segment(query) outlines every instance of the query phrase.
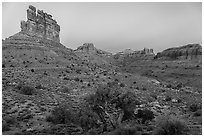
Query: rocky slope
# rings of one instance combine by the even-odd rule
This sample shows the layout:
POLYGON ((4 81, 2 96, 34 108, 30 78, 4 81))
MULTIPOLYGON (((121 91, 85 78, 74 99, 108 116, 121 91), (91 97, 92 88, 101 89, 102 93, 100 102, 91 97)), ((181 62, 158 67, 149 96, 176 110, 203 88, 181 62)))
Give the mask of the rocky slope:
POLYGON ((201 45, 197 44, 190 44, 183 46, 174 48, 170 48, 163 51, 159 53, 155 56, 155 59, 175 59, 173 60, 178 59, 186 59, 190 60, 195 59, 201 60, 202 56, 202 49, 201 45))
POLYGON ((81 46, 80 46, 75 50, 74 51, 76 55, 77 55, 84 60, 91 62, 91 63, 99 65, 99 66, 108 65, 108 66, 112 64, 111 62, 113 61, 112 54, 112 53, 107 52, 96 48, 93 43, 85 43, 81 46))
POLYGON ((136 62, 140 61, 145 62, 149 60, 152 60, 154 58, 155 54, 154 55, 153 49, 149 49, 145 48, 144 49, 139 51, 135 51, 130 49, 127 49, 121 52, 115 54, 114 57, 116 64, 117 66, 117 63, 120 67, 122 65, 124 66, 130 64, 134 62, 136 62))
MULTIPOLYGON (((36 25, 32 25, 35 21, 31 23, 28 21, 25 29, 18 33, 2 41, 2 134, 7 135, 43 135, 108 134, 140 134, 144 135, 159 134, 153 132, 158 129, 157 120, 162 116, 174 116, 178 117, 176 126, 179 126, 178 134, 202 134, 202 92, 190 85, 194 82, 201 86, 202 65, 198 64, 186 64, 186 62, 176 61, 172 61, 154 60, 153 50, 147 49, 140 51, 125 50, 122 54, 113 55, 118 58, 114 59, 110 53, 95 48, 93 44, 84 44, 74 51, 60 44, 58 36, 52 39, 54 35, 49 38, 45 32, 39 37, 36 31, 36 25), (127 65, 117 67, 112 64, 115 60, 120 63, 123 61, 127 65), (183 132, 183 125, 191 130, 183 132), (150 69, 144 75, 138 72, 150 69), (175 79, 185 81, 181 83, 176 83, 175 79), (167 79, 172 79, 172 76, 177 76, 171 81, 164 81, 167 79), (180 123, 181 120, 185 120, 186 124, 180 123)), ((30 5, 28 12, 29 16, 29 20, 35 20, 35 9, 30 5)), ((48 31, 56 34, 55 29, 48 31)), ((168 125, 163 128, 169 128, 168 125)), ((44 30, 49 29, 45 27, 44 30)))
POLYGON ((60 43, 34 36, 32 34, 23 32, 22 31, 2 41, 2 51, 3 49, 2 56, 3 58, 2 63, 4 67, 29 67, 27 68, 34 67, 45 67, 43 68, 50 67, 65 67, 69 66, 73 64, 77 64, 79 67, 83 61, 74 53, 72 49, 67 48, 60 43))

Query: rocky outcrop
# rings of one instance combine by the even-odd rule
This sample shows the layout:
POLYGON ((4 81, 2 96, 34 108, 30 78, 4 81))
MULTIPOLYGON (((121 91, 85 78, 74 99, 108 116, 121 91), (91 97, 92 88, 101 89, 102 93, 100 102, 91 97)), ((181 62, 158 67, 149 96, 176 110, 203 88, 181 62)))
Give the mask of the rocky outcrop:
POLYGON ((84 43, 83 45, 78 47, 75 51, 76 53, 80 53, 93 54, 97 54, 103 56, 111 56, 112 54, 108 52, 95 48, 95 47, 93 43, 84 43))
POLYGON ((121 66, 121 65, 125 66, 134 62, 143 62, 151 60, 153 60, 155 55, 153 51, 153 49, 149 49, 145 48, 142 50, 134 51, 130 49, 125 50, 121 52, 115 54, 114 57, 115 61, 117 65, 117 66, 121 66))
POLYGON ((56 20, 52 19, 52 15, 46 13, 41 10, 37 10, 36 12, 36 8, 30 5, 28 9, 27 10, 27 21, 21 21, 21 31, 28 33, 34 34, 35 35, 39 37, 47 39, 52 40, 56 42, 60 42, 60 38, 59 35, 60 31, 60 27, 57 23, 56 20))
POLYGON ((108 65, 112 66, 111 64, 112 60, 113 62, 112 53, 101 50, 96 48, 93 43, 85 43, 81 46, 79 46, 75 51, 74 49, 75 54, 85 61, 92 62, 90 63, 95 64, 99 66, 103 67, 110 66, 108 65))
POLYGON ((143 50, 135 51, 131 49, 126 49, 123 51, 116 54, 123 55, 137 55, 135 54, 139 55, 143 54, 148 55, 154 55, 153 49, 144 48, 143 50))
POLYGON ((201 45, 197 44, 190 44, 183 46, 174 48, 170 48, 163 51, 164 52, 159 52, 155 57, 155 59, 189 59, 189 60, 193 59, 197 59, 202 58, 202 49, 201 45))

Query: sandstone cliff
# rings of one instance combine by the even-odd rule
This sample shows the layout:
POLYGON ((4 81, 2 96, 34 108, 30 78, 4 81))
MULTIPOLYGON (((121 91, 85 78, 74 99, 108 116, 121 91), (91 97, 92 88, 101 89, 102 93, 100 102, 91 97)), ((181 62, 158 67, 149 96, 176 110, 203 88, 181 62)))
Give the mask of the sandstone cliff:
POLYGON ((102 66, 106 65, 110 65, 112 61, 113 63, 112 53, 101 50, 96 48, 93 43, 85 43, 81 46, 80 46, 75 50, 74 51, 76 55, 77 55, 84 60, 91 62, 91 63, 99 65, 99 66, 104 65, 102 66))
POLYGON ((167 49, 162 52, 159 52, 155 57, 155 59, 175 59, 173 60, 178 59, 189 59, 187 60, 196 59, 201 59, 202 55, 202 49, 201 45, 197 44, 189 44, 184 46, 172 48, 167 49))
POLYGON ((84 43, 83 45, 78 47, 75 51, 75 52, 80 53, 95 54, 97 54, 101 56, 110 56, 113 54, 96 48, 95 47, 93 43, 84 43))
POLYGON ((60 26, 57 24, 56 20, 52 19, 52 15, 46 13, 41 10, 37 10, 36 12, 36 8, 30 5, 28 9, 27 10, 27 21, 21 21, 21 31, 32 34, 33 35, 46 39, 52 40, 56 42, 60 42, 59 34, 60 30, 60 26))

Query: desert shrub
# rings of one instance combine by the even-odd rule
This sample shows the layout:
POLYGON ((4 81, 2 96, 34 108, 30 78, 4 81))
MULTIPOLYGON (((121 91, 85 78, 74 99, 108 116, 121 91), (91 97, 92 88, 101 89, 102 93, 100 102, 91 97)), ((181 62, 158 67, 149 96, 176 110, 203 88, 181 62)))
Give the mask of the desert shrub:
POLYGON ((64 77, 63 80, 69 80, 69 78, 68 77, 64 77))
POLYGON ((140 134, 137 129, 138 128, 132 127, 122 127, 118 128, 111 132, 110 134, 115 135, 139 135, 140 134))
POLYGON ((7 124, 13 125, 14 124, 18 121, 17 120, 15 116, 7 116, 3 118, 7 124))
POLYGON ((166 87, 168 88, 172 88, 172 85, 171 84, 167 84, 166 87))
POLYGON ((24 82, 21 82, 17 84, 15 88, 15 89, 20 90, 22 90, 20 89, 24 86, 24 82))
POLYGON ((187 125, 184 121, 180 119, 175 116, 167 115, 169 116, 165 116, 158 118, 158 120, 156 122, 156 129, 154 130, 154 134, 159 135, 180 135, 187 134, 189 130, 188 129, 187 125))
POLYGON ((178 103, 181 103, 182 101, 179 97, 177 100, 178 103))
POLYGON ((77 72, 75 73, 81 74, 81 70, 79 69, 75 71, 77 72))
POLYGON ((34 69, 31 69, 31 72, 34 72, 34 69))
POLYGON ((198 109, 202 108, 197 104, 191 104, 189 108, 191 110, 189 111, 196 112, 198 109))
POLYGON ((115 82, 119 82, 119 80, 117 79, 115 79, 115 82))
POLYGON ((155 118, 153 112, 151 110, 145 109, 143 110, 139 109, 137 115, 136 113, 136 117, 143 119, 142 120, 143 125, 146 121, 151 120, 155 118))
POLYGON ((142 87, 142 90, 148 90, 144 87, 142 87))
POLYGON ((73 79, 77 82, 81 79, 78 78, 73 79))
POLYGON ((99 134, 99 130, 98 132, 96 128, 93 128, 89 130, 86 132, 86 135, 98 135, 99 134))
POLYGON ((198 68, 201 66, 197 65, 195 66, 198 68))
POLYGON ((80 111, 79 114, 79 122, 81 127, 86 131, 88 130, 96 127, 99 126, 98 122, 99 118, 97 114, 91 110, 86 108, 85 109, 80 111))
POLYGON ((10 67, 14 67, 14 65, 10 65, 10 67))
POLYGON ((135 93, 128 91, 126 93, 122 94, 112 102, 115 103, 116 103, 116 108, 121 108, 123 110, 124 114, 123 119, 122 117, 122 121, 128 119, 133 118, 134 116, 134 110, 136 105, 140 105, 141 104, 139 100, 138 102, 138 98, 135 93))
POLYGON ((59 92, 66 93, 70 94, 71 93, 71 89, 65 86, 61 87, 59 90, 59 92))
POLYGON ((195 117, 202 116, 202 109, 198 109, 193 115, 195 117))
POLYGON ((45 87, 43 87, 40 83, 36 85, 35 88, 38 89, 45 89, 45 87))
POLYGON ((152 70, 144 70, 141 75, 144 76, 152 76, 153 72, 152 70))
POLYGON ((175 87, 175 89, 179 89, 182 88, 183 84, 182 86, 182 83, 178 83, 175 87))
POLYGON ((47 75, 48 75, 48 73, 46 71, 42 74, 47 75))
POLYGON ((48 122, 51 122, 55 124, 66 124, 72 122, 74 118, 74 115, 67 109, 66 105, 61 105, 59 106, 54 108, 51 115, 47 116, 46 119, 48 122))
POLYGON ((165 101, 171 101, 173 99, 171 97, 167 95, 165 99, 165 101))
POLYGON ((2 64, 2 68, 5 68, 6 67, 5 64, 2 64))
POLYGON ((36 91, 34 87, 27 85, 29 86, 25 86, 19 87, 20 89, 20 93, 26 95, 32 95, 36 93, 36 91))
POLYGON ((107 119, 104 117, 106 116, 105 112, 107 111, 107 107, 110 106, 111 106, 111 101, 115 99, 119 94, 117 93, 119 93, 117 89, 117 88, 110 87, 107 85, 100 85, 97 89, 95 93, 93 94, 88 95, 85 99, 89 106, 92 110, 94 112, 99 116, 100 120, 103 124, 103 131, 106 131, 107 129, 107 119))
POLYGON ((139 90, 139 87, 135 87, 135 89, 139 90))
POLYGON ((4 121, 2 123, 2 132, 3 132, 11 130, 9 126, 9 124, 4 121))
POLYGON ((125 87, 125 85, 126 84, 122 83, 121 82, 120 87, 125 87))
POLYGON ((153 94, 151 94, 151 97, 155 99, 157 99, 157 95, 153 94))

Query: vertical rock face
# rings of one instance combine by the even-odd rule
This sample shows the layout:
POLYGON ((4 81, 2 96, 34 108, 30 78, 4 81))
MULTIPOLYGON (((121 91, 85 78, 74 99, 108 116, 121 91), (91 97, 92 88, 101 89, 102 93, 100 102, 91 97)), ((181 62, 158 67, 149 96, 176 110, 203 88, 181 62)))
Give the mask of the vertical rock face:
POLYGON ((189 60, 196 59, 201 61, 202 57, 202 49, 201 45, 197 44, 188 44, 188 45, 172 48, 170 48, 156 54, 155 59, 159 58, 162 59, 187 59, 189 60))
POLYGON ((153 49, 150 49, 144 48, 142 52, 142 53, 147 54, 154 54, 153 49))
POLYGON ((30 5, 28 9, 27 10, 27 21, 21 21, 21 31, 29 33, 31 33, 35 34, 40 37, 43 38, 55 41, 56 42, 60 42, 59 34, 60 32, 60 27, 57 23, 56 20, 52 19, 52 17, 51 15, 46 13, 41 10, 37 10, 37 12, 36 13, 36 8, 30 5))
POLYGON ((153 49, 144 48, 143 50, 136 51, 129 49, 127 49, 121 52, 120 52, 116 54, 125 55, 143 55, 141 54, 150 55, 154 55, 154 53, 153 49))

